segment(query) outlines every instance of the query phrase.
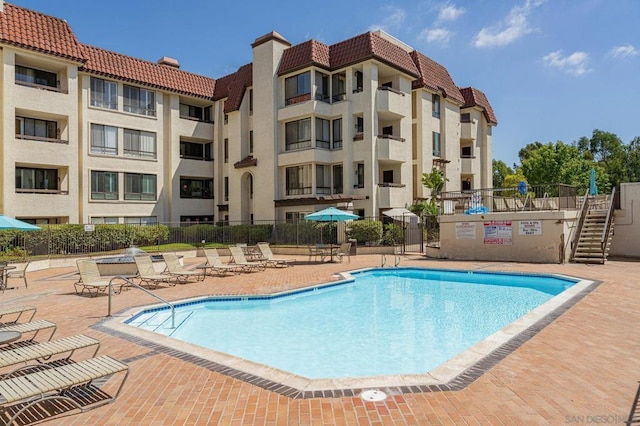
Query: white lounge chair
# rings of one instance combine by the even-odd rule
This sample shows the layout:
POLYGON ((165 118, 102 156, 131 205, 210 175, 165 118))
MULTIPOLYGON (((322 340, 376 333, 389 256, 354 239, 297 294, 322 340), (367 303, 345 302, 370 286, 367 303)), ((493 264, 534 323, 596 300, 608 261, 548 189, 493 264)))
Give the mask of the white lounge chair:
POLYGON ((258 243, 257 246, 265 260, 264 260, 268 266, 280 267, 278 266, 286 267, 291 266, 291 263, 296 260, 292 259, 276 258, 273 253, 268 243, 258 243))
POLYGON ((145 285, 151 288, 156 288, 161 283, 166 283, 172 286, 176 285, 175 277, 169 274, 162 274, 155 271, 151 257, 147 255, 133 257, 138 270, 138 276, 141 285, 145 285))
POLYGON ((37 308, 32 306, 28 306, 13 306, 0 308, 0 326, 9 324, 16 323, 20 320, 21 316, 27 312, 32 312, 31 316, 26 322, 31 321, 36 314, 37 308), (14 319, 10 320, 4 319, 4 316, 9 315, 15 315, 15 314, 19 315, 14 319))
MULTIPOLYGON (((51 340, 58 326, 54 323, 46 320, 37 320, 33 321, 24 323, 16 323, 5 325, 0 327, 0 331, 16 331, 22 334, 21 341, 33 341, 37 336, 39 332, 43 330, 52 329, 52 332, 47 340, 51 340), (31 333, 35 333, 29 338, 25 338, 25 336, 31 333)), ((14 345, 17 343, 13 343, 14 345)))
POLYGON ((205 264, 197 267, 203 269, 204 273, 210 275, 214 272, 223 277, 227 273, 231 273, 235 274, 242 271, 242 267, 238 265, 230 264, 224 264, 217 251, 217 249, 213 248, 207 248, 203 250, 207 260, 205 264))
POLYGON ((80 278, 74 285, 76 293, 81 296, 86 290, 90 296, 94 297, 98 295, 98 293, 103 293, 109 286, 109 281, 102 277, 95 261, 90 259, 81 259, 76 262, 80 278))
POLYGON ((180 263, 179 259, 177 255, 173 253, 164 253, 163 257, 167 267, 167 271, 169 275, 175 277, 178 282, 185 283, 187 282, 189 278, 194 278, 198 281, 202 281, 205 277, 204 272, 198 271, 188 270, 183 267, 180 263))
POLYGON ((237 265, 242 267, 243 272, 250 272, 264 270, 266 269, 266 263, 263 261, 249 262, 244 255, 242 248, 238 247, 230 246, 229 248, 233 262, 233 264, 237 265))

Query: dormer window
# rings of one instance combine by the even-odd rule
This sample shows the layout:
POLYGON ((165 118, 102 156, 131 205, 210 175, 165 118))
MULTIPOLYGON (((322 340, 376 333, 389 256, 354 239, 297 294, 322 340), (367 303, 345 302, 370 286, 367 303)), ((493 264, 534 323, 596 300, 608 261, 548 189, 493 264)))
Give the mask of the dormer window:
POLYGON ((432 116, 436 118, 440 118, 440 96, 436 94, 432 94, 432 116))

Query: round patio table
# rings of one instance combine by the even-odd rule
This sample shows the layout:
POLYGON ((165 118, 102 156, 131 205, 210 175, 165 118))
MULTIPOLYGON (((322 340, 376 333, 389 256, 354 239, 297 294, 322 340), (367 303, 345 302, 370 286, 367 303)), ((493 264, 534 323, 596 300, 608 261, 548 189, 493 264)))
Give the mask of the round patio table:
POLYGON ((22 336, 21 332, 15 331, 0 331, 0 345, 5 344, 11 343, 21 338, 22 336))

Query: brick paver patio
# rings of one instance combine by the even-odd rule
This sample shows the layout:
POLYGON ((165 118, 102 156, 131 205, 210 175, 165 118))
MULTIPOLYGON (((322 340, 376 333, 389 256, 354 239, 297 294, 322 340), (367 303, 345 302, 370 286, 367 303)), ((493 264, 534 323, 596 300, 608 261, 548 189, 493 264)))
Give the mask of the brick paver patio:
MULTIPOLYGON (((603 281, 595 290, 462 391, 414 393, 391 395, 383 402, 363 402, 359 397, 292 399, 100 331, 93 327, 103 320, 107 310, 107 296, 92 298, 76 296, 73 286, 75 268, 57 268, 29 273, 29 288, 10 289, 0 295, 2 306, 29 304, 39 308, 35 319, 47 319, 58 324, 57 338, 82 333, 102 340, 100 352, 128 362, 131 372, 120 398, 114 403, 83 413, 56 419, 54 424, 109 424, 174 425, 190 424, 257 425, 444 424, 575 424, 624 422, 629 414, 640 378, 640 301, 637 288, 640 262, 615 260, 596 266, 574 264, 544 265, 507 263, 435 261, 416 255, 402 256, 401 266, 558 273, 603 281)), ((334 280, 337 272, 380 265, 380 255, 357 255, 348 263, 306 265, 306 257, 293 267, 227 277, 210 277, 201 282, 154 290, 161 297, 170 300, 206 295, 271 293, 334 280)), ((127 308, 155 303, 154 299, 140 291, 130 290, 113 297, 113 309, 115 313, 127 308)), ((184 262, 191 266, 204 260, 194 257, 184 262)))

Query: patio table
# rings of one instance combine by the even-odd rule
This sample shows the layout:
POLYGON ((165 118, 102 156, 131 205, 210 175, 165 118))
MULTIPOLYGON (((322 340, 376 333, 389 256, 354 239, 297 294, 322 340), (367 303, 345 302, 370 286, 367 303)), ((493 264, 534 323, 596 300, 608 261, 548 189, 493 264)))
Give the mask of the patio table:
POLYGON ((6 284, 7 286, 7 272, 11 270, 16 269, 16 266, 12 265, 0 265, 0 290, 4 290, 3 291, 7 289, 6 284))

